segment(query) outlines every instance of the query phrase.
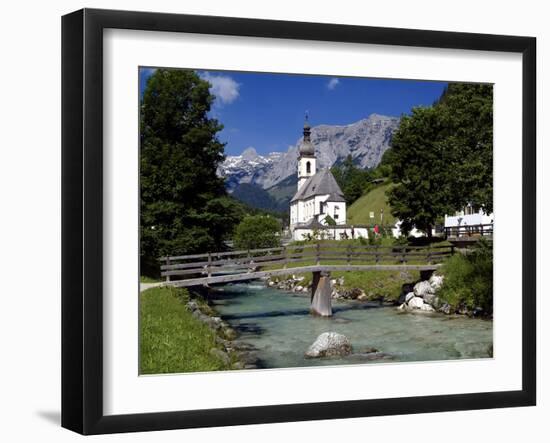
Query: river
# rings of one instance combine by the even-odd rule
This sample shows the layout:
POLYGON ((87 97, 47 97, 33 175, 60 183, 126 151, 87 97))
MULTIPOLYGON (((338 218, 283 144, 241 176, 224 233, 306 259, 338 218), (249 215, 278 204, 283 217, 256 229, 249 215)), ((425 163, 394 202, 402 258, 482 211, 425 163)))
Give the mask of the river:
POLYGON ((365 302, 333 300, 333 316, 328 318, 315 317, 309 314, 309 295, 290 293, 267 287, 260 282, 229 284, 220 288, 213 300, 215 309, 240 334, 236 341, 251 344, 257 349, 256 353, 262 368, 279 368, 342 364, 488 358, 492 356, 493 331, 491 320, 473 319, 461 316, 446 316, 442 314, 415 314, 399 312, 395 307, 381 306, 376 302, 365 302), (331 331, 343 334, 350 339, 354 352, 351 356, 333 359, 305 359, 304 353, 320 333, 331 331), (365 354, 366 348, 375 348, 380 352, 376 354, 365 354))

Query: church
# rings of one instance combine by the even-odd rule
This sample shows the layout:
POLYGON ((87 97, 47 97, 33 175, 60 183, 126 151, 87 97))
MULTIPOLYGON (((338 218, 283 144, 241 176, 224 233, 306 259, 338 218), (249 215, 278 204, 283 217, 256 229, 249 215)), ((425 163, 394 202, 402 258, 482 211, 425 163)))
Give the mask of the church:
POLYGON ((290 203, 290 230, 293 240, 302 240, 312 238, 316 236, 336 240, 364 237, 368 238, 368 231, 366 227, 347 226, 346 213, 346 203, 344 195, 334 177, 328 168, 323 169, 317 172, 317 167, 314 147, 311 141, 311 129, 306 116, 306 120, 303 130, 303 140, 299 148, 299 152, 297 176, 298 180, 296 193, 290 203))

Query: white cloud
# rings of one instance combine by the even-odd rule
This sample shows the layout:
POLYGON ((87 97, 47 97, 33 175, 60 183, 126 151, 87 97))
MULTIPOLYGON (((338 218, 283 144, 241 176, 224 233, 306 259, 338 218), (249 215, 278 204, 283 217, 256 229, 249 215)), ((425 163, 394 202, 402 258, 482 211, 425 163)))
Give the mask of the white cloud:
POLYGON ((331 78, 327 84, 327 88, 330 90, 334 90, 336 87, 340 82, 338 78, 331 78))
POLYGON ((230 77, 225 75, 214 75, 207 72, 199 74, 201 78, 207 81, 211 84, 210 90, 216 97, 216 103, 220 105, 229 104, 236 100, 239 95, 240 84, 238 83, 230 77))

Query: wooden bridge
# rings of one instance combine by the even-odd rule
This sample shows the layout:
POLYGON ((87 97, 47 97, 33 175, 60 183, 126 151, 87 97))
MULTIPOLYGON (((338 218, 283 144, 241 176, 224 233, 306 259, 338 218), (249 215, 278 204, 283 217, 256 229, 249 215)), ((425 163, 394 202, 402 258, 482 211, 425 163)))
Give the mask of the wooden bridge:
POLYGON ((414 270, 429 274, 439 267, 441 261, 454 253, 454 246, 392 246, 344 245, 332 243, 319 243, 305 245, 296 245, 273 248, 164 257, 160 258, 161 263, 161 273, 166 279, 166 284, 181 287, 217 284, 276 276, 311 272, 313 276, 311 299, 312 303, 311 311, 320 315, 331 315, 330 292, 330 271, 401 271, 414 270))

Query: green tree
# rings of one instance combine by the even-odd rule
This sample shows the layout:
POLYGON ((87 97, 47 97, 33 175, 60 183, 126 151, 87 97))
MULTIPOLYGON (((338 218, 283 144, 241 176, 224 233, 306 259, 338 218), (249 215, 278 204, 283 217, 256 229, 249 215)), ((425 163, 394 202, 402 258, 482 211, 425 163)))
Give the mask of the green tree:
POLYGON ((279 221, 271 216, 259 215, 253 216, 246 216, 235 229, 234 240, 235 247, 239 249, 252 249, 276 247, 280 245, 280 237, 281 225, 279 221))
POLYGON ((455 209, 459 209, 468 204, 484 209, 488 213, 493 211, 493 85, 455 83, 450 84, 442 96, 437 106, 441 113, 443 124, 447 129, 445 140, 442 150, 450 159, 449 165, 455 172, 453 176, 453 197, 452 204, 455 209))
POLYGON ((393 215, 404 221, 402 227, 406 232, 413 227, 423 230, 430 236, 432 227, 440 217, 459 210, 468 204, 484 209, 487 213, 492 212, 492 87, 487 85, 450 84, 438 102, 432 106, 414 108, 411 115, 402 117, 399 128, 393 136, 391 153, 388 160, 391 167, 391 178, 397 184, 388 193, 393 215))
POLYGON ((223 127, 208 115, 214 98, 209 91, 209 83, 201 79, 194 71, 158 69, 149 79, 142 98, 140 110, 140 143, 141 269, 142 273, 152 275, 158 272, 157 257, 167 254, 175 255, 221 249, 234 226, 243 215, 239 209, 226 195, 223 180, 216 176, 216 169, 224 157, 224 146, 215 136, 223 127))

